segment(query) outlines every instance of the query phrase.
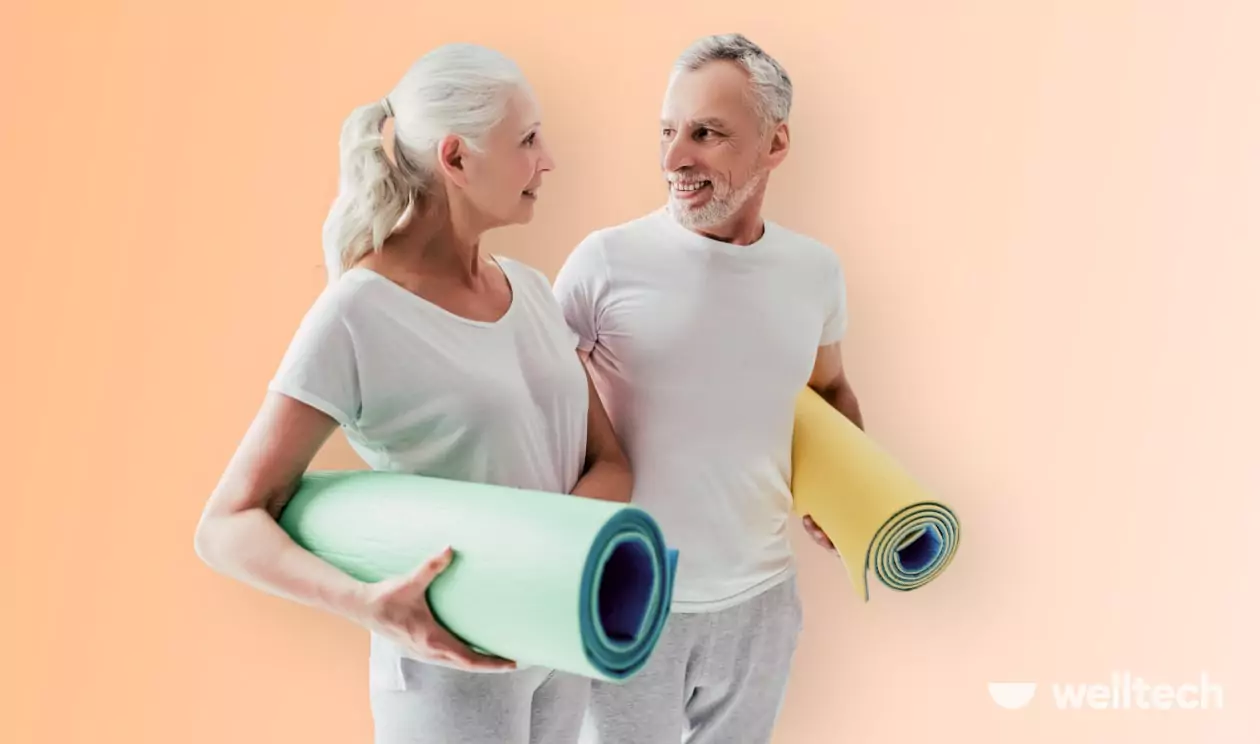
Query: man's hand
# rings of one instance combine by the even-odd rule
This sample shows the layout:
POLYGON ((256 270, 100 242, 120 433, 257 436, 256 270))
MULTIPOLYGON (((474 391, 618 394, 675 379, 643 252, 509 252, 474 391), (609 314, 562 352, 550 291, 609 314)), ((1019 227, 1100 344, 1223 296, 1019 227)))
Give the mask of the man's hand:
POLYGON ((838 555, 838 551, 832 542, 826 534, 813 520, 811 516, 807 515, 803 519, 803 525, 806 531, 814 541, 827 550, 838 555))

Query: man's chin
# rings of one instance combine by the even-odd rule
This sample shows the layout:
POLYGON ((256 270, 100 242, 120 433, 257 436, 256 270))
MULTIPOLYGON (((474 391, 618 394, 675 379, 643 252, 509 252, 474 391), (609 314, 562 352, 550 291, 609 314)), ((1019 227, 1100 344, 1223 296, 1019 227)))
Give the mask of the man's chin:
POLYGON ((690 229, 702 229, 714 226, 721 221, 721 215, 717 214, 718 210, 713 209, 712 201, 701 205, 694 205, 672 198, 668 199, 668 208, 670 213, 679 224, 690 229))

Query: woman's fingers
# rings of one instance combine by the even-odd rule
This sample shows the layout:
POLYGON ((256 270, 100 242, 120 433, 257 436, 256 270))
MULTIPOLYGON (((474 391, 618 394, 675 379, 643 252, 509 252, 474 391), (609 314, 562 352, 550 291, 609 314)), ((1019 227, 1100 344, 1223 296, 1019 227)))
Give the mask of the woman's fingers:
POLYGON ((443 628, 437 627, 432 634, 429 641, 429 645, 432 651, 448 663, 463 669, 474 670, 503 670, 515 668, 515 663, 509 660, 476 652, 460 641, 443 628))

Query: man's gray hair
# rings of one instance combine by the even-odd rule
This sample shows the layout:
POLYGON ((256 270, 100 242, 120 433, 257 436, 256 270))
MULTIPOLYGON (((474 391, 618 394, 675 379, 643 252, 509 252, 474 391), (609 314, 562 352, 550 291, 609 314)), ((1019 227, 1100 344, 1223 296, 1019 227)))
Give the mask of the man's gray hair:
POLYGON ((681 54, 675 64, 674 72, 694 71, 712 62, 726 60, 739 64, 749 75, 756 106, 764 124, 773 125, 787 120, 791 109, 793 89, 791 80, 783 66, 760 47, 742 34, 732 33, 711 35, 697 40, 681 54))

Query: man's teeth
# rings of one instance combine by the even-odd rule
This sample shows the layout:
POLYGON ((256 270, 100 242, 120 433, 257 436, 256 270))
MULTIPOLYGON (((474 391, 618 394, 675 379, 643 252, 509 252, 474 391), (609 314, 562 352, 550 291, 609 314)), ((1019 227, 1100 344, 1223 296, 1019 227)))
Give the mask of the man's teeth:
POLYGON ((707 180, 698 182, 686 183, 675 183, 675 189, 684 192, 689 192, 698 190, 708 184, 707 180))

